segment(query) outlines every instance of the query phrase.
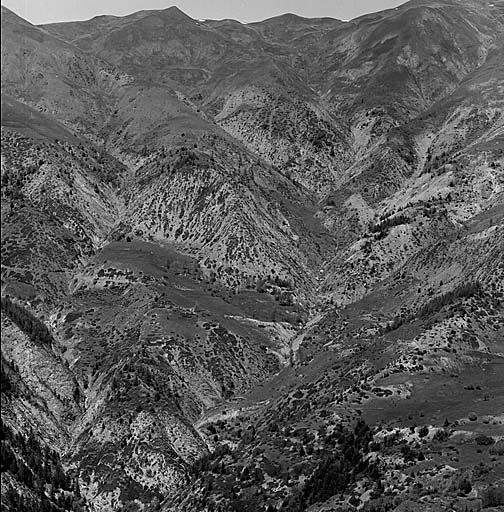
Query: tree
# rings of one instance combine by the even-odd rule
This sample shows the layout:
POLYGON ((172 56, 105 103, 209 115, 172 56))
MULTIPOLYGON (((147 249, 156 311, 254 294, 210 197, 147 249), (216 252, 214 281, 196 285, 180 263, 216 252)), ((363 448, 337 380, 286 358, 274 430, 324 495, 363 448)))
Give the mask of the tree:
POLYGON ((472 489, 472 486, 470 482, 467 478, 465 478, 460 482, 459 487, 459 488, 462 494, 466 495, 470 493, 472 489))
POLYGON ((425 425, 421 427, 419 431, 419 437, 424 438, 422 437, 426 437, 429 433, 429 428, 425 425))

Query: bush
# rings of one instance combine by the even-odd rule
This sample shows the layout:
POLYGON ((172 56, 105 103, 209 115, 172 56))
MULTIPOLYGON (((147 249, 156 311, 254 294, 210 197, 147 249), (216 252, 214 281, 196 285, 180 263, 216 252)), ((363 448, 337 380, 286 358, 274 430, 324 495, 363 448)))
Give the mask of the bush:
POLYGON ((351 483, 355 482, 358 476, 362 473, 373 479, 379 479, 380 475, 378 467, 374 465, 369 465, 364 459, 364 455, 369 452, 369 447, 372 440, 372 434, 365 422, 359 420, 353 432, 343 433, 339 438, 340 450, 325 455, 314 472, 306 482, 300 496, 300 509, 304 510, 308 505, 324 501, 338 493, 344 492, 351 483))

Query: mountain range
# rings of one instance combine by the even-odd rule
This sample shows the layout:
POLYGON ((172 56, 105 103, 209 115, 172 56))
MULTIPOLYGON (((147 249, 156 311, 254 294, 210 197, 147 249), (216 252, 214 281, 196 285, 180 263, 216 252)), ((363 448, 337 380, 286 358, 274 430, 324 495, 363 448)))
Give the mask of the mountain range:
POLYGON ((504 0, 411 0, 400 6, 347 21, 287 14, 256 23, 192 19, 177 8, 35 26, 2 6, 2 438, 2 511, 356 511, 497 511, 504 501, 504 0))

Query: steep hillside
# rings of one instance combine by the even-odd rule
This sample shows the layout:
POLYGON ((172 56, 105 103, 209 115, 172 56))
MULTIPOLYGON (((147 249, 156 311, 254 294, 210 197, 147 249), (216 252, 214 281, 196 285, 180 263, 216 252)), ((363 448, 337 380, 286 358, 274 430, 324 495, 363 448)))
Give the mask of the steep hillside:
POLYGON ((2 6, 2 92, 8 94, 39 111, 49 113, 72 128, 83 132, 89 136, 96 135, 96 127, 104 122, 110 110, 110 103, 102 91, 111 92, 120 80, 120 75, 114 75, 110 66, 69 44, 53 36, 46 31, 30 24, 2 6))
POLYGON ((281 167, 289 176, 293 173, 308 188, 317 192, 325 191, 334 178, 323 172, 324 166, 333 165, 336 172, 344 160, 346 145, 344 135, 320 105, 315 94, 299 77, 286 46, 270 43, 253 24, 249 27, 230 21, 218 22, 193 20, 174 7, 159 12, 145 11, 123 18, 98 18, 80 23, 48 25, 46 29, 83 49, 91 50, 146 85, 162 86, 179 92, 198 114, 214 116, 219 125, 270 162, 281 167), (300 147, 302 143, 307 138, 306 150, 300 147), (304 171, 305 164, 313 168, 308 172, 304 171))
POLYGON ((504 205, 504 2, 495 0, 413 0, 398 7, 345 22, 328 18, 307 19, 290 14, 255 23, 192 19, 176 8, 36 27, 2 7, 2 503, 2 510, 150 511, 432 511, 496 510, 504 504, 503 475, 504 205))
POLYGON ((166 510, 398 510, 406 501, 412 510, 484 509, 502 504, 503 389, 500 379, 504 333, 502 242, 502 225, 488 227, 477 220, 459 239, 453 239, 410 261, 405 272, 392 274, 364 298, 343 307, 331 307, 307 325, 294 342, 297 347, 297 361, 268 382, 260 385, 238 402, 208 413, 199 426, 214 448, 211 455, 203 457, 193 469, 190 493, 176 496, 166 510))
POLYGON ((2 102, 2 286, 6 292, 38 304, 51 306, 66 293, 71 270, 97 248, 115 223, 120 201, 115 195, 123 165, 102 150, 76 137, 51 119, 7 97, 2 102))
POLYGON ((78 385, 72 373, 64 363, 60 354, 55 352, 52 337, 44 324, 24 307, 2 296, 2 391, 1 400, 2 412, 1 435, 2 465, 2 507, 6 510, 48 511, 63 510, 83 511, 88 509, 85 500, 81 497, 77 474, 63 467, 61 457, 65 451, 73 423, 80 413, 80 397, 78 385))
POLYGON ((134 179, 127 184, 127 192, 129 213, 126 222, 130 223, 131 233, 157 240, 176 242, 181 248, 198 257, 205 274, 222 282, 232 289, 255 288, 259 281, 281 280, 292 295, 305 299, 313 293, 312 285, 313 269, 330 249, 331 241, 326 230, 313 219, 316 206, 305 191, 295 186, 270 167, 257 161, 238 146, 233 146, 220 137, 211 137, 198 142, 197 147, 181 147, 168 152, 163 150, 151 156, 136 170, 134 179), (321 240, 316 248, 310 240, 321 240))

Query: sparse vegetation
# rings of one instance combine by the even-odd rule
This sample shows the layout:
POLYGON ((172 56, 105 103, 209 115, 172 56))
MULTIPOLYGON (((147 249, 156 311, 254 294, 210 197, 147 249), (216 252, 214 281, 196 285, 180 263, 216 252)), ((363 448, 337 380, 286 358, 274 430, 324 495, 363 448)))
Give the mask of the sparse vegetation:
POLYGON ((418 509, 458 510, 502 505, 498 477, 502 472, 500 356, 503 352, 502 179, 502 18, 499 5, 469 0, 453 4, 422 2, 342 23, 337 20, 288 15, 247 26, 230 20, 193 20, 175 8, 36 27, 2 8, 2 238, 2 512, 74 510, 208 512, 404 511, 418 509))
POLYGON ((430 300, 422 306, 414 313, 398 316, 389 324, 385 330, 386 333, 397 329, 402 325, 415 319, 422 319, 428 317, 437 313, 444 307, 454 303, 458 299, 469 298, 481 295, 483 291, 481 284, 477 281, 466 283, 462 283, 452 290, 436 297, 430 300))

